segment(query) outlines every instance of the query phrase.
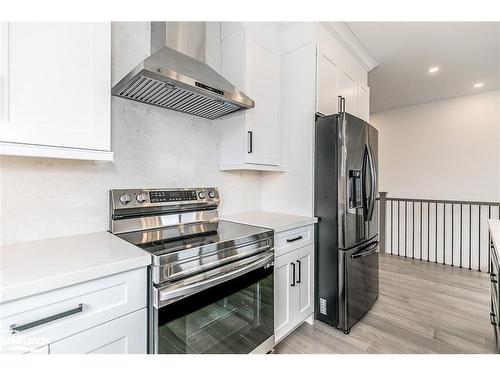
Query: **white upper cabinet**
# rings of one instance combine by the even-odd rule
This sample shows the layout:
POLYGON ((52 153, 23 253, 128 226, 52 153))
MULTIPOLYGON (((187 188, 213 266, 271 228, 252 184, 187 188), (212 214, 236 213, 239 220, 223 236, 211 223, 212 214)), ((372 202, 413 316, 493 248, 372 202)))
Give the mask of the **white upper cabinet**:
POLYGON ((277 26, 273 23, 265 22, 252 23, 221 23, 221 74, 255 101, 255 108, 240 112, 221 119, 220 132, 220 143, 219 165, 220 169, 239 169, 278 170, 281 162, 280 153, 280 67, 279 38, 277 26))
POLYGON ((111 54, 110 23, 5 23, 1 25, 0 46, 1 102, 0 153, 5 154, 101 160, 112 160, 110 149, 110 72, 111 54))
POLYGON ((338 67, 333 56, 329 55, 327 51, 319 47, 318 46, 317 57, 317 111, 323 115, 333 114, 338 112, 338 99, 337 95, 338 91, 337 83, 338 67))
POLYGON ((348 74, 344 72, 340 71, 338 75, 338 94, 344 98, 345 102, 345 111, 351 114, 357 115, 357 98, 356 93, 357 85, 354 79, 348 74))
POLYGON ((368 122, 370 117, 370 88, 365 85, 358 85, 357 95, 357 99, 358 109, 357 108, 358 117, 368 122))
POLYGON ((316 26, 317 60, 317 86, 316 111, 324 115, 328 115, 338 112, 338 96, 342 96, 345 100, 345 110, 349 113, 361 118, 367 122, 369 119, 369 98, 370 92, 367 84, 367 72, 356 60, 322 24, 316 26))

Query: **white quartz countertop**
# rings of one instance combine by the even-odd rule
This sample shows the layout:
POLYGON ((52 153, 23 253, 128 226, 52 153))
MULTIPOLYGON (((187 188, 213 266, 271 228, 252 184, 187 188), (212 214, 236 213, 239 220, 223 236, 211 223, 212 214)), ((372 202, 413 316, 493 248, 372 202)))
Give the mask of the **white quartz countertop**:
POLYGON ((0 247, 0 303, 40 293, 78 283, 149 265, 152 261, 149 253, 107 232, 93 233, 19 243, 0 247))
POLYGON ((495 249, 496 249, 498 258, 500 259, 500 220, 493 219, 489 219, 488 222, 489 227, 491 235, 491 238, 493 242, 495 249))
POLYGON ((253 211, 251 212, 246 212, 224 216, 221 217, 222 220, 230 221, 240 223, 262 227, 272 229, 277 233, 307 225, 317 223, 317 218, 313 217, 301 216, 270 212, 262 211, 253 211))

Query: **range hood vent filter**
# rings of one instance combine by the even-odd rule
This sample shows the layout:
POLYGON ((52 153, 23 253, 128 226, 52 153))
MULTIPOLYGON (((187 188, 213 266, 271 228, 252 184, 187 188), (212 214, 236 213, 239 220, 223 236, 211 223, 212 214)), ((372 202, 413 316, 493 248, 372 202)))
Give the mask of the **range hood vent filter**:
POLYGON ((198 94, 176 86, 171 83, 166 83, 140 75, 120 92, 116 94, 118 96, 182 112, 191 114, 213 120, 214 119, 239 110, 238 106, 219 100, 198 94))

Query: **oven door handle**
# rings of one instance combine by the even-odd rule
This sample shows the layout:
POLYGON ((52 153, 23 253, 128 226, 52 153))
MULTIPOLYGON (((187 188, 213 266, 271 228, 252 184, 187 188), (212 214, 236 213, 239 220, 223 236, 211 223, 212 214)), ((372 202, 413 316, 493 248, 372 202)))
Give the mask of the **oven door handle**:
POLYGON ((213 276, 205 280, 192 283, 184 286, 178 287, 171 285, 155 290, 155 307, 160 308, 174 302, 180 298, 178 297, 186 297, 207 289, 240 276, 257 269, 264 267, 266 269, 274 265, 274 252, 267 253, 267 255, 259 257, 258 259, 249 263, 240 264, 232 270, 222 273, 217 273, 213 276))

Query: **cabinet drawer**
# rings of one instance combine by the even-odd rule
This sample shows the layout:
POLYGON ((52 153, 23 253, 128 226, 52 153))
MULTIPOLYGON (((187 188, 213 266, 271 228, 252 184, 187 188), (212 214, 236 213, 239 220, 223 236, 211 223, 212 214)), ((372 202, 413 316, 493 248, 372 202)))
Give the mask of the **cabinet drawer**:
POLYGON ((147 309, 145 308, 84 331, 49 345, 49 354, 145 354, 147 341, 146 335, 147 317, 147 309))
POLYGON ((146 268, 134 270, 86 282, 17 300, 5 303, 0 306, 2 313, 0 322, 2 331, 0 346, 0 351, 8 351, 15 346, 24 346, 28 349, 34 347, 39 347, 53 342, 145 307, 147 302, 147 275, 146 268))
POLYGON ((275 251, 276 257, 287 253, 294 250, 313 243, 314 241, 314 225, 309 225, 302 227, 296 228, 286 231, 275 234, 275 251))

